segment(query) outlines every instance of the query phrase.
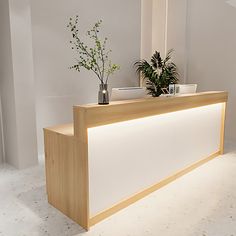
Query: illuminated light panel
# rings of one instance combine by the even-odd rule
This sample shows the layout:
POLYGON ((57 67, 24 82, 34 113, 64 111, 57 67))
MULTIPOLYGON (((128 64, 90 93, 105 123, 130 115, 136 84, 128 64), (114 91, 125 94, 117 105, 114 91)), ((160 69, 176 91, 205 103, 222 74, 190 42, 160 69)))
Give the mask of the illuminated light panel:
POLYGON ((131 196, 157 183, 163 179, 207 156, 219 150, 220 142, 222 103, 216 104, 169 113, 132 120, 91 128, 88 129, 89 178, 90 206, 90 215, 93 216, 131 196))

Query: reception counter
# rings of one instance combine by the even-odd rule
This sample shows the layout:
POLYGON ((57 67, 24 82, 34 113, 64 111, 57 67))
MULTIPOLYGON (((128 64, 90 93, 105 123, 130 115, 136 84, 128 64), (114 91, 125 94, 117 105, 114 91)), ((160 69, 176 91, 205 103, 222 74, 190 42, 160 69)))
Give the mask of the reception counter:
POLYGON ((74 116, 73 124, 61 125, 44 129, 46 168, 46 177, 48 202, 86 229, 142 198, 171 182, 192 170, 223 153, 224 141, 224 129, 226 104, 228 97, 227 92, 205 92, 200 93, 170 97, 151 98, 113 102, 109 105, 104 106, 92 104, 88 105, 74 106, 73 112, 74 116))

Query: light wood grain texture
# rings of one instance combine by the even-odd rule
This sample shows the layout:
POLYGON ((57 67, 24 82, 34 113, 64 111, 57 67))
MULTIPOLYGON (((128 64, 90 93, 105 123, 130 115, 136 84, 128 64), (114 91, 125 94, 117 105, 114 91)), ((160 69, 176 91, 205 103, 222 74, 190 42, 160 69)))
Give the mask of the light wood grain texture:
POLYGON ((200 161, 147 189, 142 192, 135 195, 93 217, 89 216, 89 204, 88 141, 88 128, 123 121, 135 119, 187 109, 218 103, 226 103, 229 95, 225 92, 209 92, 166 98, 150 98, 117 102, 114 102, 107 106, 95 105, 74 106, 74 124, 62 125, 44 129, 46 166, 46 175, 48 202, 86 229, 109 216, 165 185, 212 159, 221 153, 223 153, 224 137, 225 106, 223 106, 222 115, 222 120, 220 150, 208 157, 200 161))
POLYGON ((65 130, 63 130, 63 126, 60 126, 56 132, 49 129, 44 129, 45 145, 46 180, 47 186, 48 202, 69 217, 79 224, 85 229, 89 230, 88 201, 87 163, 87 158, 84 154, 84 152, 79 152, 80 147, 82 149, 85 144, 81 144, 82 142, 73 136, 73 131, 68 135, 63 134, 69 132, 64 125, 65 130), (60 130, 62 133, 58 134, 60 130))
POLYGON ((61 135, 45 129, 44 135, 45 139, 45 152, 46 172, 47 190, 49 203, 50 203, 67 215, 73 216, 73 206, 68 204, 71 200, 73 188, 73 183, 74 179, 69 170, 70 170, 73 165, 73 157, 74 159, 73 151, 74 147, 73 142, 73 138, 69 136, 61 135))
POLYGON ((75 172, 77 183, 74 188, 80 188, 80 192, 79 190, 77 197, 80 199, 74 207, 79 212, 83 215, 82 224, 79 224, 87 230, 89 229, 89 183, 88 178, 89 180, 88 171, 88 140, 87 129, 85 121, 85 110, 81 108, 78 112, 74 113, 74 119, 76 122, 74 124, 75 133, 75 154, 74 152, 75 158, 75 163, 74 167, 73 172, 75 172))
POLYGON ((190 172, 200 166, 213 159, 220 155, 220 151, 217 151, 217 152, 213 154, 208 157, 203 159, 180 171, 167 178, 152 186, 142 191, 127 199, 126 199, 119 203, 91 218, 89 223, 90 227, 96 224, 106 218, 125 208, 130 205, 147 196, 153 192, 157 190, 174 181, 184 175, 190 172))
POLYGON ((222 106, 222 113, 221 128, 220 143, 220 150, 222 156, 224 153, 224 143, 225 131, 225 127, 226 111, 226 103, 223 103, 222 106))
MULTIPOLYGON (((144 98, 146 99, 129 100, 117 102, 112 102, 111 104, 104 106, 94 105, 74 106, 74 112, 80 111, 81 109, 85 110, 85 120, 87 128, 98 126, 129 120, 146 117, 147 116, 157 115, 176 111, 198 107, 218 103, 222 103, 227 101, 228 96, 227 92, 208 92, 204 93, 198 93, 190 95, 184 95, 172 97, 144 98)), ((75 129, 75 134, 80 131, 75 129)), ((79 122, 75 122, 75 126, 76 124, 79 122)))
POLYGON ((68 123, 70 124, 64 124, 51 127, 47 128, 44 129, 60 134, 68 136, 74 136, 74 127, 73 123, 68 123))

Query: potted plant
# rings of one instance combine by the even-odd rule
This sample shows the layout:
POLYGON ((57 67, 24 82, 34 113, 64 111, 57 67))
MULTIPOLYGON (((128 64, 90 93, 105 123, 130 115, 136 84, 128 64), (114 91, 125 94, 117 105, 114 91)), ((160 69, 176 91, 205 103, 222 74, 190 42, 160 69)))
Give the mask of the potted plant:
POLYGON ((87 35, 93 43, 93 47, 90 47, 82 41, 79 32, 79 25, 78 14, 75 18, 70 18, 69 23, 67 26, 72 34, 72 38, 70 42, 72 48, 78 56, 76 59, 76 64, 72 65, 69 69, 74 69, 79 72, 82 67, 94 73, 98 79, 100 83, 99 87, 98 100, 98 104, 109 104, 108 81, 111 75, 120 68, 118 64, 113 64, 109 58, 109 54, 113 51, 106 49, 107 37, 103 39, 99 38, 100 27, 102 23, 102 19, 95 23, 91 30, 87 30, 87 35))
POLYGON ((171 57, 173 50, 174 49, 172 49, 168 51, 168 52, 165 59, 162 59, 160 54, 161 53, 156 51, 153 55, 151 59, 151 62, 149 63, 145 60, 140 60, 135 63, 135 65, 137 72, 141 74, 141 75, 145 80, 148 93, 154 97, 157 97, 163 94, 163 89, 168 89, 170 84, 176 84, 178 81, 179 75, 178 73, 176 64, 171 61, 171 57))

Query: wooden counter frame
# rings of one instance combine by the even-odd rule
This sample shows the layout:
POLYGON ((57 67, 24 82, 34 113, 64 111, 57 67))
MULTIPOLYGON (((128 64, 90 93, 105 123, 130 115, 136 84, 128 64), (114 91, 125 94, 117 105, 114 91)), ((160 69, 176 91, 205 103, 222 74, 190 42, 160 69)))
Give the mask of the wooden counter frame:
POLYGON ((69 125, 62 127, 60 126, 44 129, 45 145, 46 171, 46 176, 48 200, 51 204, 83 227, 86 231, 93 225, 153 192, 219 155, 223 154, 224 142, 225 113, 228 96, 228 92, 207 92, 175 97, 163 98, 163 97, 114 102, 107 106, 95 105, 74 106, 74 124, 69 125), (222 103, 222 110, 221 133, 219 150, 207 157, 203 157, 203 159, 164 179, 153 186, 147 186, 147 188, 131 197, 94 216, 89 216, 89 204, 88 141, 88 128, 150 116, 173 112, 218 103, 222 103))

